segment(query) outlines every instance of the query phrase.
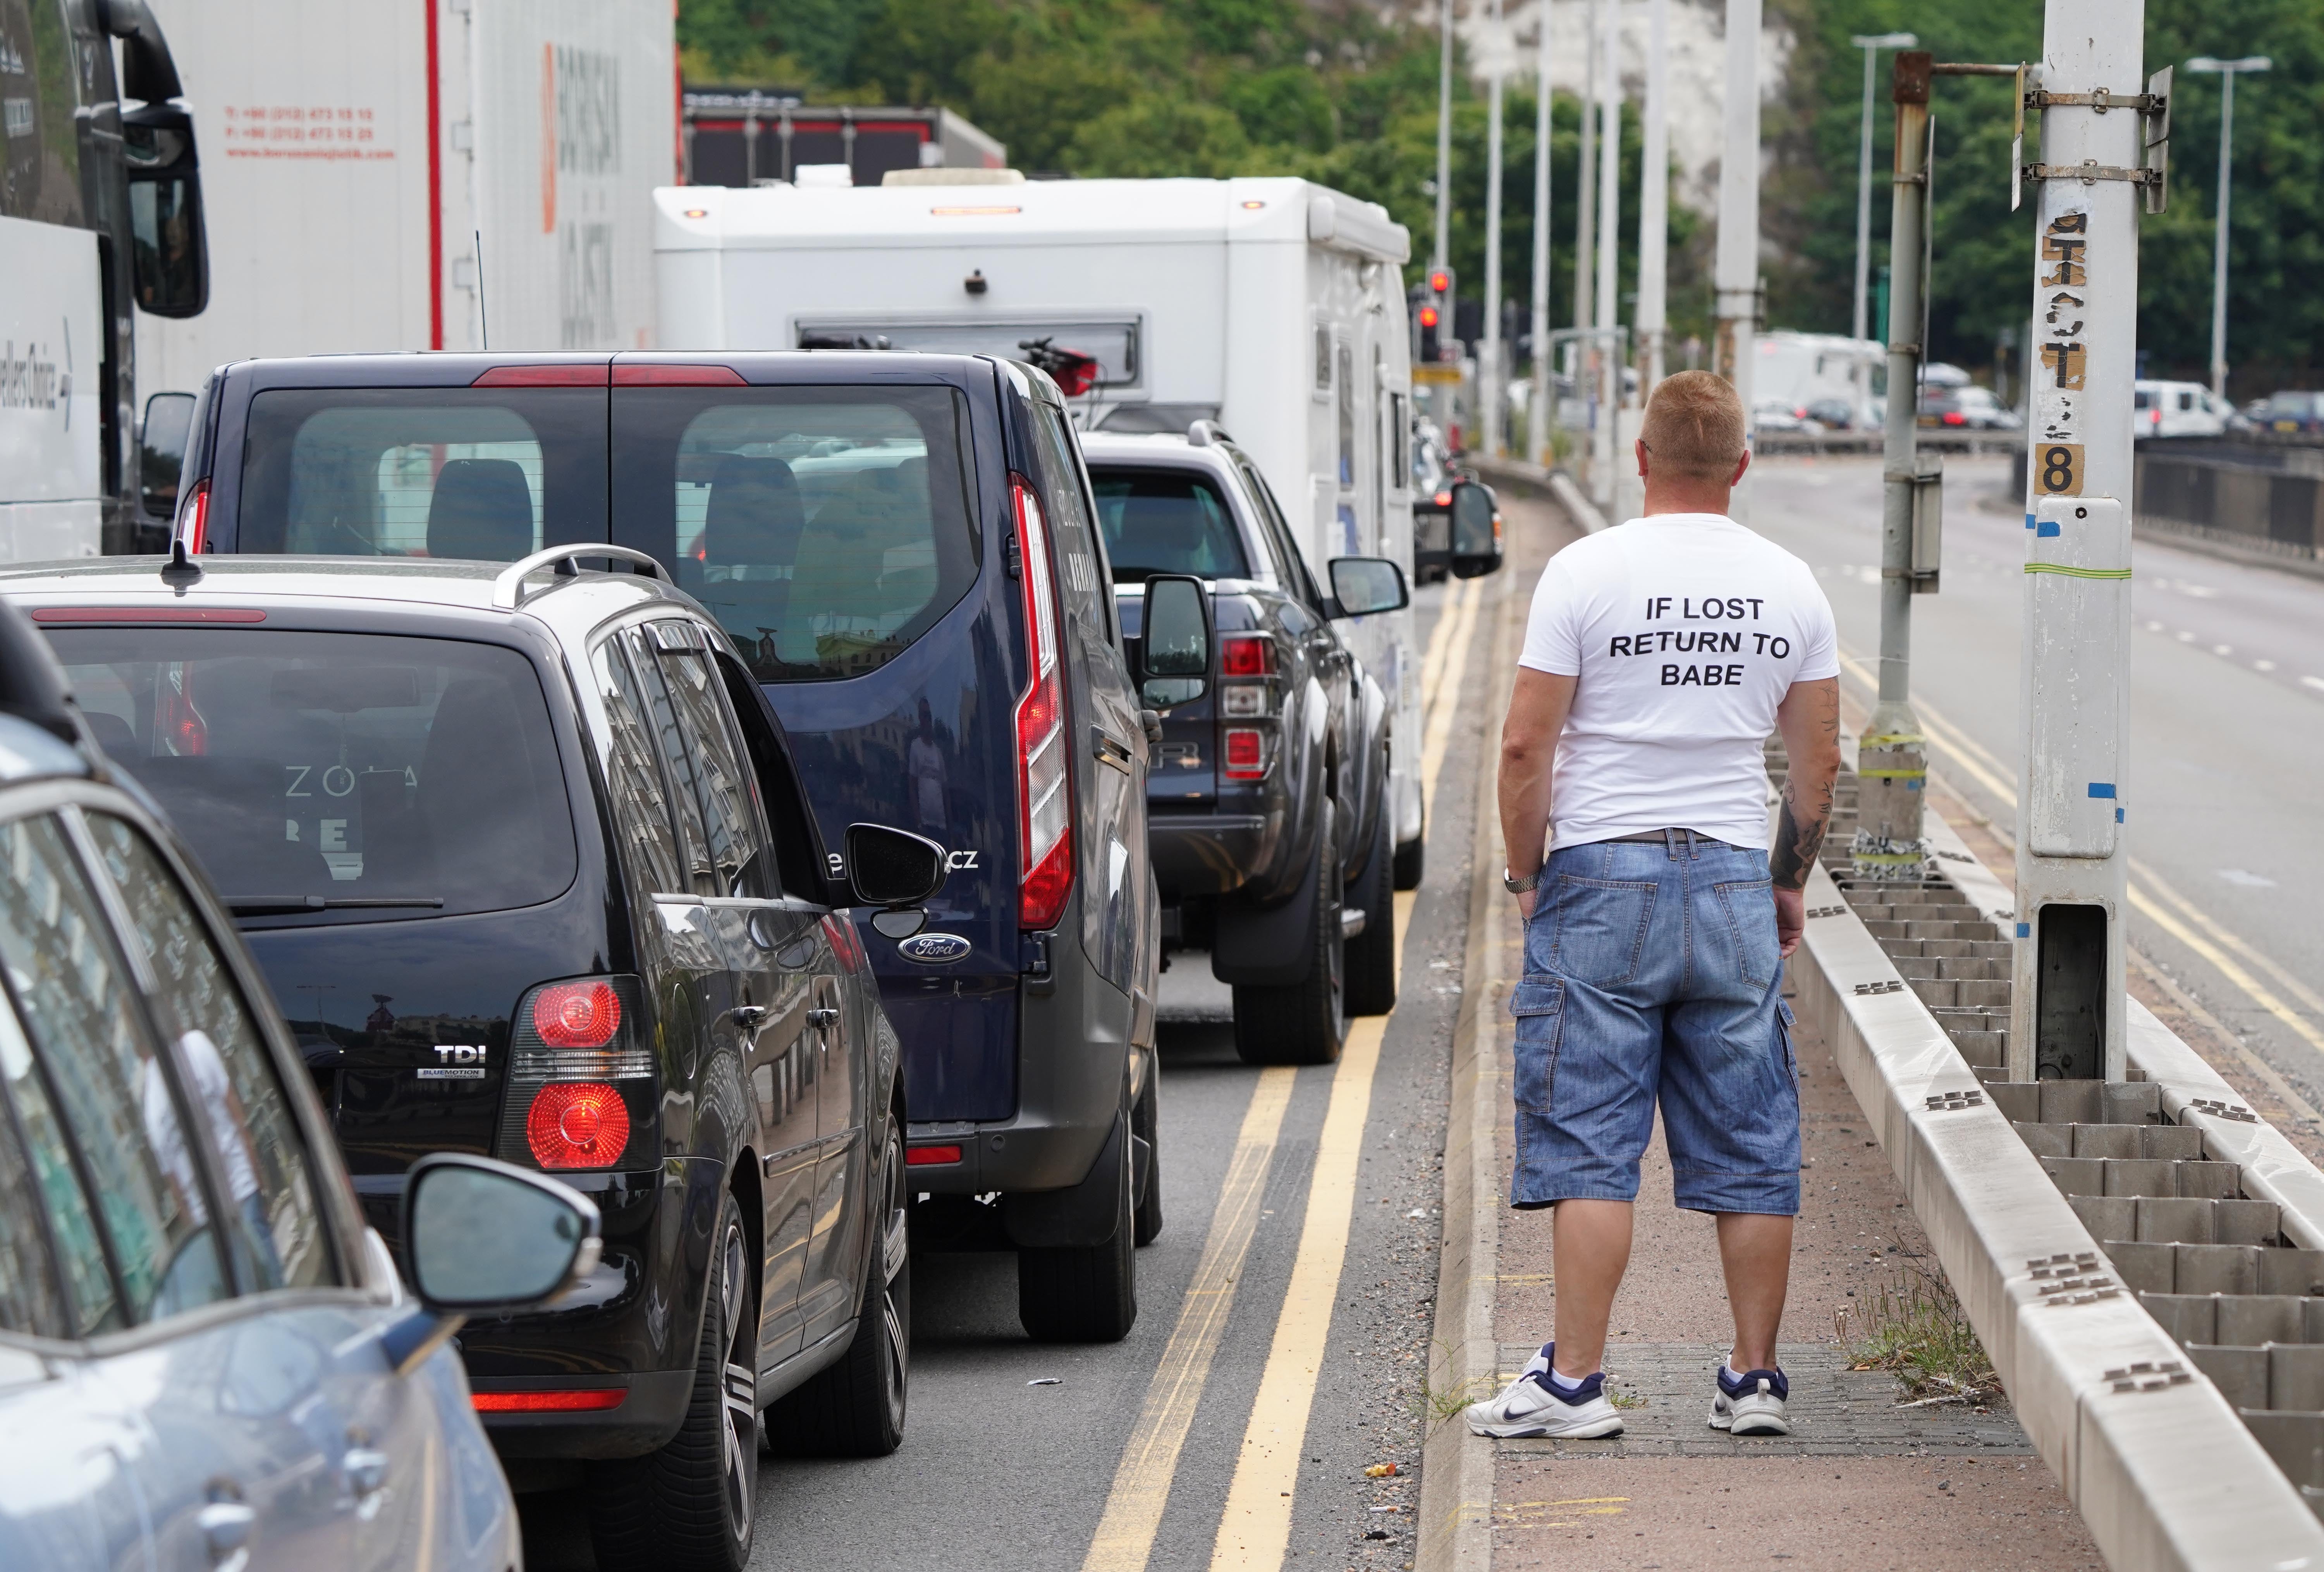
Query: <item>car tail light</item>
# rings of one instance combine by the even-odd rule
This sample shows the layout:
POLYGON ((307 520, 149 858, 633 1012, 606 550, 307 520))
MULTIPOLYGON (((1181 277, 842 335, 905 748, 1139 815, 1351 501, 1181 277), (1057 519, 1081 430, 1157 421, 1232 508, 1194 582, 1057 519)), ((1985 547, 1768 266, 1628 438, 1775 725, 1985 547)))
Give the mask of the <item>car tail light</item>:
POLYGON ((1221 640, 1221 675, 1226 678, 1262 678, 1274 675, 1277 670, 1277 652, 1274 638, 1268 634, 1227 634, 1221 640))
POLYGON ((581 364, 571 363, 497 366, 487 369, 473 380, 471 386, 605 386, 609 380, 609 362, 599 361, 581 364))
POLYGON ((613 365, 611 377, 613 385, 744 385, 746 380, 731 366, 715 364, 622 364, 613 365))
POLYGON ((619 1408, 626 1397, 625 1388, 603 1388, 519 1392, 476 1392, 472 1393, 473 1409, 478 1412, 549 1412, 598 1411, 619 1408))
POLYGON ((179 535, 184 541, 188 554, 198 554, 207 550, 207 519, 209 499, 209 482, 205 478, 196 484, 180 516, 179 535))
POLYGON ((963 1149, 958 1145, 908 1146, 906 1156, 908 1166, 941 1165, 957 1163, 962 1160, 963 1149))
POLYGON ((1268 772, 1267 735, 1255 727, 1231 727, 1224 731, 1222 753, 1225 778, 1233 781, 1253 781, 1263 779, 1268 772))
POLYGON ((156 704, 156 729, 171 756, 183 757, 201 755, 207 754, 207 723, 194 701, 192 670, 186 662, 175 662, 159 680, 156 704))
POLYGON ((1059 640, 1061 621, 1044 513, 1028 481, 1012 476, 1012 495, 1019 530, 1029 680, 1015 711, 1020 787, 1020 929, 1036 929, 1053 926, 1061 915, 1072 883, 1071 791, 1068 763, 1066 694, 1059 640))
POLYGON ((553 1170, 612 1168, 628 1146, 632 1123, 620 1090, 609 1084, 597 1082, 554 1082, 537 1089, 526 1114, 526 1137, 531 1155, 541 1168, 553 1170))
POLYGON ((641 1024, 641 986, 633 976, 565 979, 535 986, 520 1002, 510 1031, 507 1083, 495 1151, 503 1160, 552 1170, 650 1166, 656 1160, 656 1120, 659 1090, 656 1059, 641 1024))

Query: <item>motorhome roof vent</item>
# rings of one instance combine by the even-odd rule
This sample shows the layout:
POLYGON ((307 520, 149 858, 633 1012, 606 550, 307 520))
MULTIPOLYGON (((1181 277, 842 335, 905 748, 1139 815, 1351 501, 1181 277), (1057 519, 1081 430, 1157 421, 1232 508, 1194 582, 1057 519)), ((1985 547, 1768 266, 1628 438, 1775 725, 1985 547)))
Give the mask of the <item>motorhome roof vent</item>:
POLYGON ((1021 171, 1012 169, 936 167, 897 169, 887 171, 881 180, 883 187, 918 187, 1024 184, 1026 177, 1021 171))

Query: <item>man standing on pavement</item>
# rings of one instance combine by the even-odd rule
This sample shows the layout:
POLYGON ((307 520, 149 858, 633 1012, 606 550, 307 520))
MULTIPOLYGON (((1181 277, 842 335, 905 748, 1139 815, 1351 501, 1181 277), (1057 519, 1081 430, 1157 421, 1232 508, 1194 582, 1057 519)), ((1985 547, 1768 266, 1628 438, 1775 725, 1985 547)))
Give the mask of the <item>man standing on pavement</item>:
POLYGON ((1573 543, 1551 559, 1537 586, 1504 733, 1499 785, 1509 887, 1525 924, 1525 976, 1515 991, 1515 1207, 1554 1207, 1554 1336, 1507 1389, 1466 1410, 1471 1430, 1483 1436, 1597 1438, 1620 1433, 1622 1417, 1604 1394, 1601 1363, 1612 1307, 1631 1251, 1633 1207, 1659 1100, 1679 1207, 1714 1214, 1736 1337, 1713 1393, 1709 1425, 1740 1435, 1787 1434, 1787 1383, 1775 1355, 1800 1192, 1799 1100, 1780 973, 1803 932, 1803 887, 1826 832, 1839 762, 1836 635, 1830 606, 1806 564, 1726 516, 1730 491, 1748 466, 1744 411, 1731 385, 1705 372, 1683 372, 1657 385, 1636 445, 1646 515, 1573 543), (1774 847, 1766 852, 1765 738, 1780 730, 1790 761, 1774 847))

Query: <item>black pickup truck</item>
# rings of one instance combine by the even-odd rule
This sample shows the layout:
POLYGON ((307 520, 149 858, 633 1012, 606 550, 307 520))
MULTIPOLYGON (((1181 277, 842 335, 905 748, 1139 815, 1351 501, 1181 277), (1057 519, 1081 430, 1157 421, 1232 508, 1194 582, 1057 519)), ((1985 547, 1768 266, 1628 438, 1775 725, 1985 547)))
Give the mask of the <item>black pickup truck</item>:
POLYGON ((1165 711, 1162 745, 1147 778, 1150 856, 1161 893, 1164 947, 1209 951, 1213 976, 1233 987, 1236 1047, 1248 1063, 1321 1063, 1337 1059, 1349 1014, 1384 1014, 1395 1005, 1394 829, 1387 806, 1388 699, 1339 634, 1342 618, 1400 608, 1409 597, 1402 570, 1384 558, 1337 558, 1319 585, 1266 495, 1253 463, 1208 421, 1182 436, 1084 434, 1083 443, 1128 642, 1138 640, 1141 586, 1153 575, 1190 575, 1209 584, 1215 632, 1209 691, 1184 703, 1167 686, 1146 693, 1145 703, 1165 711))

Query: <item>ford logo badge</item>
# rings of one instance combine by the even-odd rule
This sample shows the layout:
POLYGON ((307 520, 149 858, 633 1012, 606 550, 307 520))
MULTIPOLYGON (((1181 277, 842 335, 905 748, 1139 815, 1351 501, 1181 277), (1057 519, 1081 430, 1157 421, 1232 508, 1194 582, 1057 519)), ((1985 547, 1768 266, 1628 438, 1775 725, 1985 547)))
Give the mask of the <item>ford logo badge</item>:
POLYGON ((955 934, 938 932, 926 932, 900 941, 898 946, 899 953, 908 960, 925 965, 942 965, 958 961, 968 955, 972 947, 969 939, 955 934))

